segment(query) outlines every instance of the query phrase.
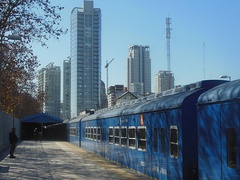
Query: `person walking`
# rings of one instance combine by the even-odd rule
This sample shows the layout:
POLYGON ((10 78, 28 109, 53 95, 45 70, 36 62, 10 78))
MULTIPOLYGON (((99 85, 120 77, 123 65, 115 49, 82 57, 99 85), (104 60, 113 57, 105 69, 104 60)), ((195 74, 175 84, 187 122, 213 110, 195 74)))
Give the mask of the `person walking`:
POLYGON ((39 133, 38 128, 35 128, 33 134, 34 134, 34 138, 36 142, 39 138, 39 133))
POLYGON ((39 132, 39 140, 42 141, 43 135, 43 133, 41 132, 39 132))
POLYGON ((16 145, 18 141, 18 139, 15 133, 16 129, 13 127, 11 130, 11 132, 9 134, 10 150, 10 158, 15 158, 14 153, 16 146, 16 145))

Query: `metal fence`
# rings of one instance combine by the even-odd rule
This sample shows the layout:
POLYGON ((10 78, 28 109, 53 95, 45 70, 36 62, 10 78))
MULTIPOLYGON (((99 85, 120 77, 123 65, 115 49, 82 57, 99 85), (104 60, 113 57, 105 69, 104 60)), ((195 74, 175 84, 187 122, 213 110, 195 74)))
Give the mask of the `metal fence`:
POLYGON ((8 136, 9 138, 9 132, 10 132, 12 127, 15 127, 16 129, 16 134, 19 139, 20 139, 21 129, 21 124, 19 120, 10 115, 5 113, 5 112, 0 111, 0 152, 8 147, 9 147, 9 141, 8 136))

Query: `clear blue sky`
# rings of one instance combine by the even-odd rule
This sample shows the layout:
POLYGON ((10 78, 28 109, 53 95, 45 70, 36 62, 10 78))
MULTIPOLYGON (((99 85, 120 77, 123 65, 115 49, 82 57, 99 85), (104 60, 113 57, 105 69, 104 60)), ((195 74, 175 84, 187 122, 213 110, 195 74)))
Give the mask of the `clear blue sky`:
MULTIPOLYGON (((199 1, 191 0, 185 0, 181 1, 173 0, 94 0, 94 6, 101 9, 102 15, 102 80, 106 83, 106 68, 105 70, 106 60, 116 59, 109 65, 109 86, 117 84, 122 84, 126 86, 126 62, 129 46, 134 44, 141 45, 149 45, 150 49, 152 80, 152 90, 154 93, 155 81, 155 74, 160 70, 167 70, 167 57, 165 32, 166 26, 166 17, 170 17, 172 21, 171 28, 171 69, 175 77, 175 85, 182 85, 199 81, 205 79, 220 79, 219 75, 230 75, 232 80, 240 78, 240 0, 203 0, 199 1), (205 49, 203 45, 205 42, 205 49)), ((38 57, 41 64, 41 68, 46 66, 50 62, 62 67, 63 62, 70 54, 70 31, 58 40, 52 39, 47 42, 49 49, 35 45, 35 53, 38 57)), ((64 6, 66 8, 61 12, 62 18, 62 27, 70 30, 70 18, 71 10, 75 7, 82 7, 83 0, 51 0, 51 4, 64 6)))

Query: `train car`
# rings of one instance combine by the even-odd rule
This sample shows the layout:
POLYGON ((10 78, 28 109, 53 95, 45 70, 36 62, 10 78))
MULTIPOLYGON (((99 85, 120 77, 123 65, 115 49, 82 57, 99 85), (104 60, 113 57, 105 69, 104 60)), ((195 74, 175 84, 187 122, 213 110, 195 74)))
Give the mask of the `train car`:
POLYGON ((84 117, 81 121, 81 130, 82 132, 81 137, 82 135, 81 142, 81 146, 85 148, 90 150, 110 159, 112 159, 110 155, 112 154, 108 152, 113 150, 109 148, 109 143, 111 143, 111 138, 109 135, 109 126, 111 126, 116 122, 114 118, 119 116, 119 112, 126 106, 116 106, 109 108, 100 110, 89 116, 84 117), (110 117, 107 120, 106 117, 110 117))
POLYGON ((236 80, 222 84, 204 93, 199 97, 198 104, 198 155, 199 159, 198 163, 199 171, 199 179, 240 179, 240 80, 236 80))
POLYGON ((80 135, 79 131, 80 125, 80 116, 77 117, 73 119, 68 122, 68 128, 69 136, 68 134, 69 142, 75 145, 80 146, 80 135))
POLYGON ((78 116, 72 119, 68 122, 68 131, 69 133, 68 138, 69 138, 68 140, 69 142, 78 146, 81 146, 81 136, 82 138, 80 130, 81 128, 81 123, 80 123, 82 119, 83 118, 90 115, 94 113, 94 110, 88 110, 83 112, 78 116))
POLYGON ((103 110, 92 115, 82 118, 81 123, 81 146, 95 152, 124 165, 155 178, 162 179, 195 179, 198 175, 198 154, 197 121, 197 108, 196 104, 199 96, 208 90, 218 85, 227 82, 218 80, 211 80, 195 83, 171 90, 163 94, 152 99, 144 99, 136 102, 114 107, 109 110, 103 110))

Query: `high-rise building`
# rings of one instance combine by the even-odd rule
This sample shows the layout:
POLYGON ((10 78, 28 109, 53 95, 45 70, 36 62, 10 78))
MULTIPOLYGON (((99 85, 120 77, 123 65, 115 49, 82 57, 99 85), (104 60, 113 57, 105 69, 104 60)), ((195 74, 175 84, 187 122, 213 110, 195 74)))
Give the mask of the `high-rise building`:
POLYGON ((113 86, 110 86, 108 89, 108 107, 116 105, 118 97, 119 97, 125 93, 126 91, 127 93, 127 89, 128 88, 124 87, 124 85, 117 85, 113 86))
POLYGON ((64 60, 63 63, 63 109, 62 107, 63 118, 64 120, 68 119, 69 120, 71 119, 70 102, 71 84, 71 61, 69 60, 64 60))
POLYGON ((102 109, 108 107, 107 97, 106 93, 105 84, 101 79, 101 88, 100 95, 101 93, 100 98, 100 109, 102 109))
POLYGON ((60 100, 61 92, 60 94, 61 88, 61 75, 60 66, 54 66, 54 63, 49 63, 46 67, 41 69, 38 73, 38 91, 43 94, 45 98, 44 97, 43 108, 43 112, 56 117, 60 118, 60 100))
POLYGON ((133 45, 129 47, 129 54, 127 60, 127 86, 129 91, 134 93, 136 95, 145 95, 149 93, 151 93, 151 62, 150 55, 149 46, 145 46, 133 45))
POLYGON ((72 10, 71 15, 71 80, 71 117, 75 117, 82 111, 93 109, 98 109, 100 105, 101 70, 101 10, 98 8, 94 8, 94 4, 93 1, 83 1, 83 7, 81 8, 77 7, 72 10))
POLYGON ((160 93, 166 90, 172 89, 174 86, 174 74, 169 71, 159 71, 155 76, 155 93, 160 93))

